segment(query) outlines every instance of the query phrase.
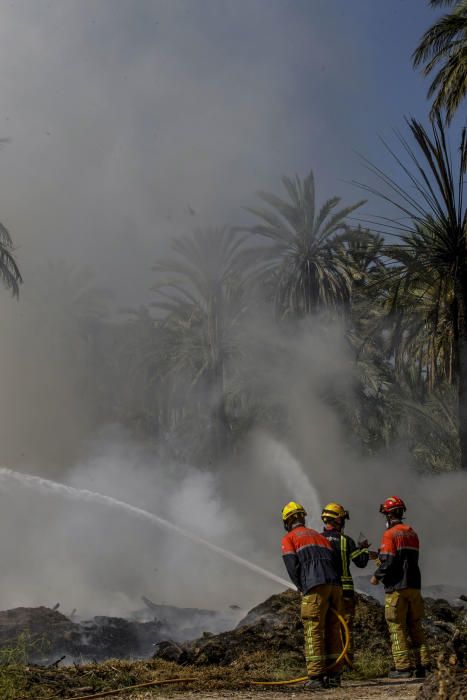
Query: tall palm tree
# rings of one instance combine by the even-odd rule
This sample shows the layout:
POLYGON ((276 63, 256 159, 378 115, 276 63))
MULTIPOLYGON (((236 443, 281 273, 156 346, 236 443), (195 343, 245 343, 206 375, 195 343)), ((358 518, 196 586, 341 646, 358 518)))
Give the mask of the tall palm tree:
POLYGON ((263 273, 275 275, 275 300, 276 310, 280 318, 290 315, 302 317, 325 307, 337 308, 348 301, 352 284, 352 278, 343 255, 341 234, 347 231, 346 218, 365 202, 361 201, 348 207, 337 209, 341 198, 333 197, 324 202, 320 209, 316 208, 314 175, 311 171, 305 179, 282 177, 282 183, 287 193, 289 202, 275 195, 260 191, 258 195, 270 208, 247 208, 262 221, 248 230, 253 234, 268 239, 273 245, 259 247, 256 251, 263 273))
POLYGON ((22 282, 22 277, 15 259, 12 239, 7 229, 0 223, 0 277, 5 287, 10 290, 13 296, 18 297, 19 293, 19 287, 22 282))
POLYGON ((467 0, 431 0, 430 4, 434 7, 453 5, 452 11, 444 15, 427 30, 413 54, 413 63, 415 68, 424 63, 423 73, 426 77, 433 72, 434 76, 428 92, 428 98, 435 97, 432 109, 432 117, 443 108, 446 112, 446 120, 449 124, 467 92, 467 0))
POLYGON ((441 328, 446 336, 441 343, 441 350, 445 351, 446 343, 452 342, 453 371, 458 385, 459 435, 462 468, 467 469, 467 209, 464 202, 465 178, 467 163, 467 135, 465 127, 461 134, 458 159, 454 162, 447 144, 443 122, 439 114, 432 123, 430 133, 414 118, 408 122, 411 135, 415 141, 416 150, 401 136, 401 142, 411 162, 408 166, 393 152, 394 156, 408 178, 408 184, 405 188, 371 164, 370 169, 386 185, 386 193, 369 186, 364 188, 396 206, 402 216, 392 221, 382 219, 382 229, 399 237, 399 243, 387 245, 385 253, 394 263, 388 266, 387 278, 396 290, 393 296, 395 310, 402 313, 415 310, 423 321, 420 341, 431 344, 434 361, 440 345, 439 333, 441 328), (403 294, 412 296, 408 303, 401 301, 403 294), (446 324, 444 330, 441 321, 446 324))
POLYGON ((245 309, 243 294, 242 276, 245 269, 244 246, 246 235, 228 228, 196 230, 192 235, 176 238, 172 245, 174 256, 159 260, 153 268, 160 278, 153 288, 159 296, 155 306, 166 314, 163 323, 166 334, 166 371, 183 378, 184 392, 187 386, 198 392, 203 404, 208 404, 210 412, 210 425, 215 453, 219 455, 223 452, 229 439, 230 430, 226 409, 226 376, 228 364, 235 351, 234 329, 245 309))

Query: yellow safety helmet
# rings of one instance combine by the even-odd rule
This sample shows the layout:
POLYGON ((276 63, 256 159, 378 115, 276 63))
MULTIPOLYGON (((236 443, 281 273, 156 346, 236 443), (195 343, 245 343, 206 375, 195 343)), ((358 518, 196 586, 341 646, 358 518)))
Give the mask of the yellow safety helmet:
POLYGON ((349 519, 349 513, 343 507, 343 506, 337 503, 328 503, 323 509, 321 516, 322 520, 329 519, 334 519, 338 518, 349 519))
POLYGON ((290 517, 295 514, 299 513, 306 517, 307 514, 303 506, 297 502, 292 501, 287 503, 282 510, 282 518, 284 522, 290 517))

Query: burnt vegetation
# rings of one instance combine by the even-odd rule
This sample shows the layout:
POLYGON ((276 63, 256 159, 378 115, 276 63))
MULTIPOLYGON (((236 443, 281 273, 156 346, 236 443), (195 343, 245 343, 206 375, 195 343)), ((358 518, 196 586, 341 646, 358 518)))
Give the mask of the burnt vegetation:
MULTIPOLYGON (((152 660, 128 661, 121 645, 128 637, 128 621, 101 617, 88 623, 89 634, 58 612, 43 608, 11 611, 0 616, 0 632, 5 649, 11 649, 7 665, 0 665, 0 689, 13 688, 4 698, 28 698, 73 697, 79 694, 90 694, 160 680, 191 678, 189 685, 183 687, 197 692, 231 689, 251 688, 250 681, 281 680, 304 676, 305 663, 302 649, 303 633, 299 611, 300 595, 289 591, 271 597, 251 610, 233 630, 218 634, 206 633, 190 642, 160 641, 152 660), (76 661, 72 666, 60 666, 66 649, 76 661), (14 624, 21 624, 24 636, 12 637, 14 624), (92 662, 96 659, 113 658, 98 664, 92 662)), ((437 669, 419 690, 418 698, 461 698, 465 688, 465 665, 467 649, 466 613, 463 605, 453 605, 444 600, 427 599, 425 626, 429 642, 437 659, 437 669)), ((367 678, 385 673, 391 666, 390 648, 383 607, 369 596, 358 595, 355 624, 355 669, 345 675, 349 693, 353 678, 367 678)), ((153 627, 154 639, 162 638, 153 627)), ((133 642, 138 625, 133 625, 133 642)))

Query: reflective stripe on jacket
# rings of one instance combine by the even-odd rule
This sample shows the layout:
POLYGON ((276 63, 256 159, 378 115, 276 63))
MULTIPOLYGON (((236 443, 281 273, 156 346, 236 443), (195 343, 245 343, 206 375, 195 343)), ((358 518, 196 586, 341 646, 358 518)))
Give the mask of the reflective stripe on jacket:
POLYGON ((326 538, 313 529, 302 526, 298 526, 286 534, 282 540, 282 556, 289 575, 298 590, 305 594, 317 585, 326 584, 341 585, 336 558, 333 548, 326 538))
POLYGON ((338 556, 338 572, 341 578, 344 596, 351 596, 354 592, 354 588, 353 579, 350 572, 350 562, 353 562, 358 568, 365 568, 369 560, 369 554, 368 549, 363 549, 359 548, 351 537, 342 533, 336 529, 324 529, 323 534, 331 544, 338 556))
POLYGON ((401 523, 397 523, 385 531, 382 538, 379 554, 380 567, 375 571, 375 577, 382 582, 387 593, 408 588, 421 589, 421 576, 418 563, 419 557, 419 540, 415 531, 408 525, 401 523))

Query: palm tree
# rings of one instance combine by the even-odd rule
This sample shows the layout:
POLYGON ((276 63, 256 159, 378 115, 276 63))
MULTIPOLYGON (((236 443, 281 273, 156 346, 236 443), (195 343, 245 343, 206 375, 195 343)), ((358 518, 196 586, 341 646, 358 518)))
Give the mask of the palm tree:
POLYGON ((455 388, 445 383, 439 383, 432 393, 424 397, 401 396, 399 400, 400 408, 404 410, 407 424, 411 427, 407 435, 412 452, 416 461, 422 469, 437 472, 453 471, 458 469, 460 461, 459 436, 459 429, 457 409, 457 400, 455 388))
POLYGON ((315 186, 313 173, 311 171, 303 181, 297 176, 293 179, 282 177, 282 182, 290 200, 286 201, 272 194, 259 191, 258 195, 270 208, 247 208, 262 221, 249 229, 250 233, 268 239, 273 245, 260 247, 255 251, 260 261, 259 267, 263 274, 275 276, 275 300, 276 312, 280 318, 290 315, 301 317, 324 308, 338 308, 349 300, 352 278, 343 254, 341 235, 347 231, 346 218, 365 202, 361 201, 348 207, 336 210, 340 202, 338 197, 329 198, 317 211, 315 199, 315 186))
MULTIPOLYGON (((403 217, 392 221, 382 218, 382 228, 399 238, 400 243, 388 245, 384 253, 393 260, 386 275, 386 282, 395 289, 392 296, 393 308, 400 315, 417 313, 420 322, 418 341, 430 346, 429 360, 436 362, 440 353, 444 356, 441 360, 446 363, 448 356, 458 387, 459 437, 462 468, 467 469, 467 210, 464 203, 464 177, 467 165, 467 135, 464 127, 461 134, 458 162, 454 162, 448 147, 443 123, 439 114, 431 125, 431 135, 415 118, 407 122, 418 149, 414 151, 411 145, 401 137, 401 142, 413 166, 407 165, 395 154, 391 152, 410 182, 406 189, 370 163, 370 170, 384 182, 389 194, 367 186, 363 188, 396 206, 403 217)), ((414 348, 417 334, 411 342, 414 348)))
POLYGON ((174 240, 172 246, 175 254, 169 258, 159 260, 153 269, 160 277, 154 288, 160 298, 154 305, 166 314, 163 323, 166 339, 165 366, 162 371, 180 378, 183 392, 197 392, 201 411, 207 402, 209 409, 214 451, 218 455, 223 452, 229 439, 230 429, 226 409, 226 376, 229 363, 236 350, 234 330, 245 309, 242 278, 245 270, 244 247, 246 236, 238 231, 226 228, 220 229, 196 230, 193 235, 180 237, 174 240))
POLYGON ((358 229, 349 230, 345 235, 344 242, 346 257, 350 268, 354 286, 358 288, 371 284, 373 279, 380 271, 384 269, 384 264, 381 257, 383 248, 383 236, 374 233, 358 225, 358 229))
POLYGON ((13 245, 11 237, 7 229, 0 223, 0 277, 5 287, 11 292, 14 297, 18 297, 19 293, 19 287, 22 282, 22 277, 15 259, 13 245))
POLYGON ((435 96, 432 108, 431 116, 435 116, 437 111, 446 110, 446 120, 449 124, 467 92, 467 0, 431 0, 430 4, 434 7, 449 5, 454 5, 450 13, 444 15, 429 28, 423 36, 419 45, 413 54, 413 63, 415 68, 424 63, 423 73, 426 77, 431 73, 437 71, 428 91, 428 98, 435 96))
POLYGON ((418 268, 417 261, 432 244, 430 230, 421 229, 405 237, 405 247, 395 246, 386 250, 399 267, 397 275, 394 267, 387 286, 386 308, 394 320, 388 337, 390 350, 394 357, 396 369, 399 373, 409 364, 418 368, 419 381, 426 383, 428 391, 432 391, 437 383, 445 380, 450 384, 457 383, 459 358, 457 356, 456 329, 456 303, 453 278, 443 274, 433 267, 418 268))

